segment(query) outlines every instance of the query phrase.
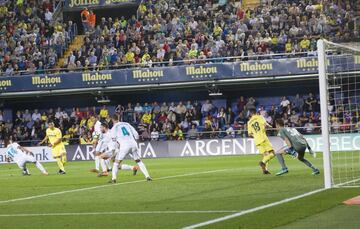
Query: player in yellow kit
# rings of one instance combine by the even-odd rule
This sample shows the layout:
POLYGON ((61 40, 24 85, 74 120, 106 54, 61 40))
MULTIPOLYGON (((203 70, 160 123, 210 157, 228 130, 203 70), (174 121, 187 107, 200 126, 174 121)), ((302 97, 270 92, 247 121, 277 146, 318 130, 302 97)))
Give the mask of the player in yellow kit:
POLYGON ((62 174, 60 175, 66 174, 64 166, 67 160, 66 155, 66 150, 64 145, 62 141, 62 134, 60 129, 56 128, 54 122, 49 120, 48 125, 48 129, 46 130, 46 134, 45 138, 37 145, 42 145, 43 143, 48 142, 48 146, 52 148, 52 154, 54 159, 56 159, 59 169, 59 170, 58 174, 62 174))
POLYGON ((256 109, 250 109, 249 111, 249 115, 250 119, 247 124, 247 127, 249 136, 254 138, 254 141, 256 146, 259 151, 263 156, 262 160, 259 163, 260 166, 264 174, 270 174, 270 173, 267 169, 267 165, 270 160, 275 157, 275 152, 271 143, 268 138, 267 134, 266 133, 266 126, 270 126, 266 121, 263 116, 259 115, 256 113, 256 109))

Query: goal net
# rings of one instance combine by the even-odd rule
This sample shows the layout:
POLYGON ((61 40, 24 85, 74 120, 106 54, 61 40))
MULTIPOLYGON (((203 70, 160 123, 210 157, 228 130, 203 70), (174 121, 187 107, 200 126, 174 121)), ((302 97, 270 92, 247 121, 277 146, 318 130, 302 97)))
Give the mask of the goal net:
POLYGON ((360 186, 360 102, 360 49, 353 45, 346 45, 329 42, 325 40, 319 40, 318 45, 319 80, 322 130, 324 167, 325 185, 326 188, 334 187, 355 186, 360 186))

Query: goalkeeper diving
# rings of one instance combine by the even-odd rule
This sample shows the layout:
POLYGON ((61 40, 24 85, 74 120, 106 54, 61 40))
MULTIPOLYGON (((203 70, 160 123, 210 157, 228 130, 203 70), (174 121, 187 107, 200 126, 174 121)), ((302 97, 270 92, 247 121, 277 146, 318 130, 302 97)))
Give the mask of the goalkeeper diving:
MULTIPOLYGON (((281 152, 275 152, 278 154, 286 154, 290 155, 295 158, 296 158, 307 166, 312 169, 312 175, 316 175, 320 174, 320 170, 314 166, 311 162, 304 158, 306 149, 308 148, 310 153, 315 157, 315 154, 310 147, 307 141, 302 134, 301 134, 294 128, 284 127, 284 121, 281 119, 276 119, 276 126, 279 130, 279 135, 285 142, 287 146, 279 151, 281 152)), ((284 160, 279 160, 282 168, 276 175, 279 176, 289 172, 285 164, 284 160)))

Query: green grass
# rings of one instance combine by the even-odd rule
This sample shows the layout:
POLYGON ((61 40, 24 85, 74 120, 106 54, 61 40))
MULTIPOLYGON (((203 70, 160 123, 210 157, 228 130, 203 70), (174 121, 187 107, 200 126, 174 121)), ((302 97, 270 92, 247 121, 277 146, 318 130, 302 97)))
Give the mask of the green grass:
MULTIPOLYGON (((87 170, 93 167, 93 162, 72 162, 67 165, 68 174, 63 176, 55 175, 57 169, 55 163, 44 164, 52 175, 46 177, 41 175, 32 165, 29 167, 33 175, 29 177, 21 177, 21 171, 13 165, 0 165, 0 172, 0 228, 122 228, 130 227, 135 228, 179 228, 224 216, 233 213, 187 213, 177 214, 165 213, 149 214, 79 215, 63 216, 55 213, 124 212, 163 211, 239 211, 252 208, 302 194, 323 187, 323 176, 312 176, 310 170, 295 160, 287 158, 287 163, 290 169, 290 173, 281 177, 262 175, 257 165, 259 156, 239 156, 237 157, 221 157, 162 159, 144 160, 154 180, 153 182, 142 182, 144 178, 141 173, 134 177, 130 171, 120 171, 117 185, 106 185, 109 178, 98 178, 87 170), (1 201, 96 186, 105 185, 104 187, 7 203, 1 201), (49 214, 56 214, 52 216, 26 216, 16 217, 3 215, 24 214, 49 214), (191 174, 187 176, 169 177, 184 174, 191 174), (130 182, 121 186, 121 182, 130 182), (209 173, 203 173, 207 171, 214 171, 209 173)), ((344 200, 360 194, 360 189, 334 189, 295 201, 208 226, 210 228, 302 228, 316 223, 315 229, 321 221, 328 222, 327 217, 338 218, 338 223, 343 222, 341 228, 350 228, 360 222, 359 218, 353 218, 350 222, 347 212, 356 208, 339 205, 344 200), (343 220, 338 214, 344 215, 343 220)), ((274 174, 279 168, 278 163, 274 160, 271 165, 270 169, 274 174)), ((311 160, 321 169, 321 158, 311 160)))

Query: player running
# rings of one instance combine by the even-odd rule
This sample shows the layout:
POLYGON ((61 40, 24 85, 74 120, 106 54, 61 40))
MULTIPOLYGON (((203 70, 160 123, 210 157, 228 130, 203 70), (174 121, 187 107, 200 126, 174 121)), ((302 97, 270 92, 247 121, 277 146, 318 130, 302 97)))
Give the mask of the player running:
POLYGON ((48 175, 48 173, 39 161, 36 160, 32 152, 29 150, 21 146, 16 142, 12 142, 12 140, 10 140, 8 147, 7 145, 6 153, 7 159, 8 157, 8 162, 10 162, 10 160, 14 161, 22 171, 23 175, 26 176, 31 175, 29 171, 26 166, 27 163, 34 163, 36 167, 40 170, 43 175, 48 175))
MULTIPOLYGON (((268 162, 275 157, 275 152, 271 143, 268 138, 267 134, 266 133, 266 127, 271 127, 266 121, 263 116, 257 114, 256 109, 249 109, 249 115, 250 119, 247 124, 248 134, 249 136, 254 138, 254 141, 256 146, 259 151, 263 156, 262 160, 259 163, 260 166, 263 172, 263 174, 270 174, 270 173, 267 168, 268 162)), ((282 157, 282 155, 279 156, 282 157)))
POLYGON ((129 123, 123 122, 119 122, 119 117, 115 113, 112 117, 113 124, 114 124, 111 130, 111 137, 114 143, 115 149, 112 149, 113 151, 116 150, 118 151, 115 157, 115 161, 113 165, 112 172, 112 180, 108 183, 116 183, 118 170, 120 165, 127 155, 130 155, 135 161, 139 167, 139 168, 146 178, 147 181, 151 181, 153 179, 150 176, 144 163, 141 161, 139 153, 138 144, 139 135, 135 129, 129 123))
MULTIPOLYGON (((98 117, 96 116, 94 117, 92 117, 96 120, 94 126, 93 136, 94 144, 93 144, 95 151, 95 168, 91 169, 90 171, 95 173, 99 173, 100 169, 101 160, 100 158, 100 154, 107 148, 107 144, 106 144, 103 142, 104 138, 102 133, 101 130, 101 122, 100 122, 98 117)), ((106 160, 104 161, 106 168, 107 172, 111 171, 111 169, 110 160, 106 160)), ((103 169, 105 168, 104 166, 103 169)))
MULTIPOLYGON (((100 145, 99 150, 98 152, 101 153, 97 156, 100 158, 100 164, 102 168, 102 172, 98 174, 98 177, 107 176, 109 175, 105 161, 109 160, 115 156, 114 153, 116 147, 113 145, 118 143, 113 142, 111 138, 109 129, 107 123, 101 123, 100 129, 102 137, 102 141, 99 141, 98 145, 100 145)), ((133 175, 136 175, 139 168, 138 166, 132 166, 125 164, 121 164, 119 169, 126 170, 131 170, 133 171, 133 175)))
MULTIPOLYGON (((304 158, 305 152, 308 147, 310 154, 315 155, 304 136, 298 132, 295 128, 284 127, 284 122, 282 119, 278 119, 277 121, 276 119, 276 126, 279 130, 279 135, 285 142, 287 146, 287 148, 286 149, 281 151, 280 154, 288 154, 292 156, 302 162, 307 166, 312 169, 313 173, 311 174, 316 175, 320 174, 320 170, 317 168, 310 162, 304 158)), ((283 169, 276 174, 277 176, 282 175, 288 172, 289 171, 283 169)), ((286 167, 284 163, 283 165, 281 166, 286 167)))
POLYGON ((65 147, 62 141, 62 134, 60 129, 55 127, 54 121, 50 120, 48 123, 48 127, 46 131, 46 135, 44 139, 40 142, 39 141, 38 145, 42 145, 44 143, 48 141, 48 146, 52 148, 52 154, 54 159, 56 159, 59 169, 58 174, 62 175, 66 174, 64 166, 67 162, 66 151, 65 147))

